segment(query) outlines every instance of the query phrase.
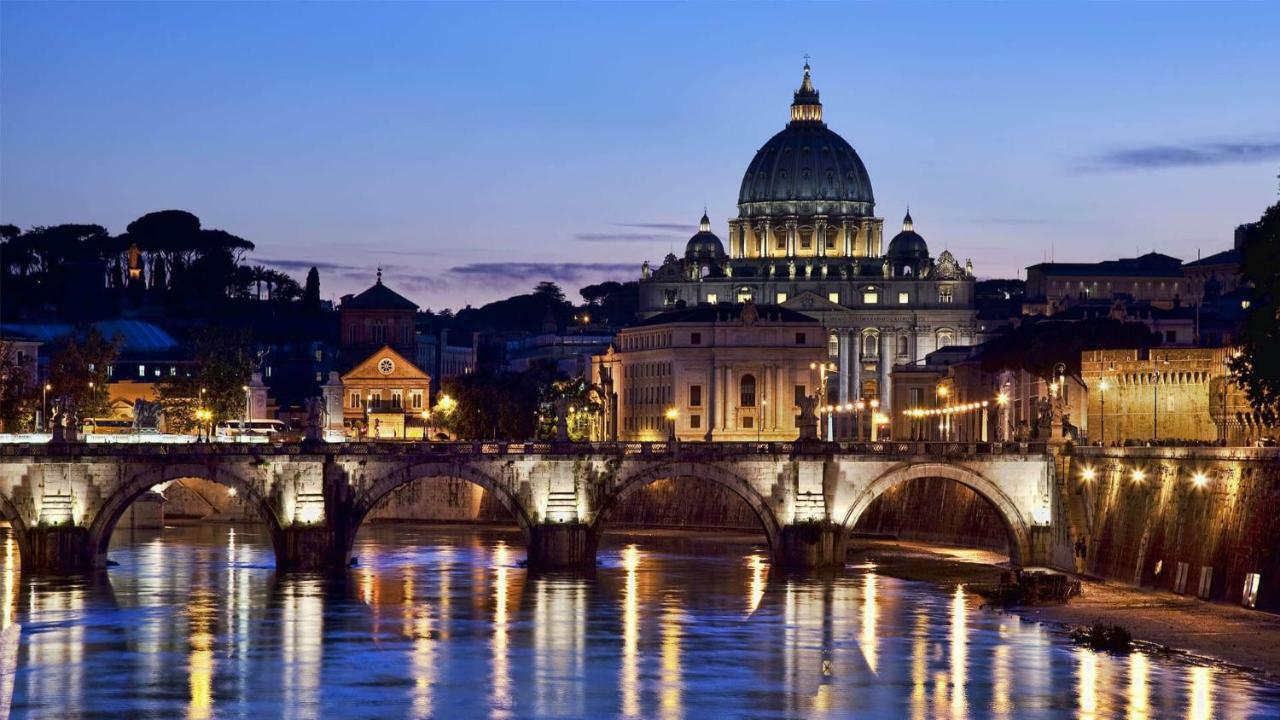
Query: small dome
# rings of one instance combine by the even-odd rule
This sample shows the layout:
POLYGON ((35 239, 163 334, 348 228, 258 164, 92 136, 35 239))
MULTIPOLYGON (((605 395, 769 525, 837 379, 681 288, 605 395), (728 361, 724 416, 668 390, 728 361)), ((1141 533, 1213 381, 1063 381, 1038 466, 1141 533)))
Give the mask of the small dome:
POLYGON ((712 232, 709 217, 704 213, 700 221, 698 232, 690 238, 686 246, 685 258, 691 260, 718 260, 726 257, 722 241, 712 232))
POLYGON ((928 247, 923 237, 914 231, 913 222, 909 210, 903 220, 902 231, 891 239, 886 255, 891 259, 914 260, 923 260, 929 257, 928 247))

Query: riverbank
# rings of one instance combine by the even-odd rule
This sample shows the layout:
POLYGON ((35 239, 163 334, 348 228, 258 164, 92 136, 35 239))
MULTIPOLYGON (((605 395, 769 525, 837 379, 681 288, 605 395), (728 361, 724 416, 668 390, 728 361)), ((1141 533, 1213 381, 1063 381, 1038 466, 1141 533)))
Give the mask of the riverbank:
MULTIPOLYGON (((1280 616, 1262 612, 1113 583, 1084 580, 1081 596, 1062 606, 1019 607, 1012 611, 1025 618, 1067 627, 1100 623, 1122 625, 1134 638, 1195 659, 1212 660, 1263 674, 1274 682, 1280 678, 1280 616)), ((940 547, 902 541, 860 540, 852 542, 848 561, 855 565, 872 562, 880 573, 894 577, 952 585, 956 583, 997 583, 1007 559, 1002 555, 988 551, 940 547)))

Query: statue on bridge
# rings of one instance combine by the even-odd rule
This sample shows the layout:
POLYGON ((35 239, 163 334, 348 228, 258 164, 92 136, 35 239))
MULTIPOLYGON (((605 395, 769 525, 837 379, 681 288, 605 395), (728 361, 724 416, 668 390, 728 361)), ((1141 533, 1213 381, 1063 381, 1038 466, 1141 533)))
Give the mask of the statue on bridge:
POLYGON ((312 397, 305 400, 304 405, 306 415, 304 436, 306 440, 324 440, 328 422, 327 417, 328 413, 326 400, 322 397, 312 397))
POLYGON ((76 442, 80 441, 79 432, 79 421, 75 406, 69 396, 63 394, 52 401, 52 442, 56 443, 65 442, 76 442))
POLYGON ((817 398, 811 395, 806 395, 800 398, 800 413, 797 419, 797 425, 799 433, 798 440, 818 440, 818 423, 816 414, 817 398))
POLYGON ((141 398, 134 400, 133 409, 133 428, 135 432, 152 431, 157 431, 159 427, 159 420, 161 412, 161 404, 157 401, 150 401, 141 398))

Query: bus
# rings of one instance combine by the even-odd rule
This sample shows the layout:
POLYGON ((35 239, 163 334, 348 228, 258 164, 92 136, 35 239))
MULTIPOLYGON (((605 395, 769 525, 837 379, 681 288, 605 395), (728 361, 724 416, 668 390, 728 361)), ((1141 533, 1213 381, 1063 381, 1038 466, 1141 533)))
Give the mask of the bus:
POLYGON ((258 438, 270 440, 275 436, 285 432, 289 429, 284 422, 278 420, 262 419, 252 420, 225 420, 218 423, 215 430, 217 440, 247 439, 258 438))
MULTIPOLYGON (((133 421, 128 419, 104 418, 86 418, 82 423, 82 429, 85 434, 113 435, 130 434, 137 432, 133 421)), ((148 431, 154 433, 154 428, 148 431)))

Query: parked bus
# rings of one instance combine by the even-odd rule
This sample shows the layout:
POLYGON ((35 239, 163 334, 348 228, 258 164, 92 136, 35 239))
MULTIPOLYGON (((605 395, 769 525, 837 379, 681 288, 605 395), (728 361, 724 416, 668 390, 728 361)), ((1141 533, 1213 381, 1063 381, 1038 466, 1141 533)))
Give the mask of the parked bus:
MULTIPOLYGON (((110 434, 115 435, 136 433, 133 420, 110 418, 87 418, 82 423, 82 429, 85 434, 110 434)), ((155 433, 154 429, 149 432, 155 433)))
POLYGON ((278 435, 287 431, 288 427, 284 422, 277 420, 261 419, 253 420, 234 420, 220 421, 217 425, 215 430, 217 440, 230 440, 240 438, 264 438, 268 440, 274 439, 278 435))

